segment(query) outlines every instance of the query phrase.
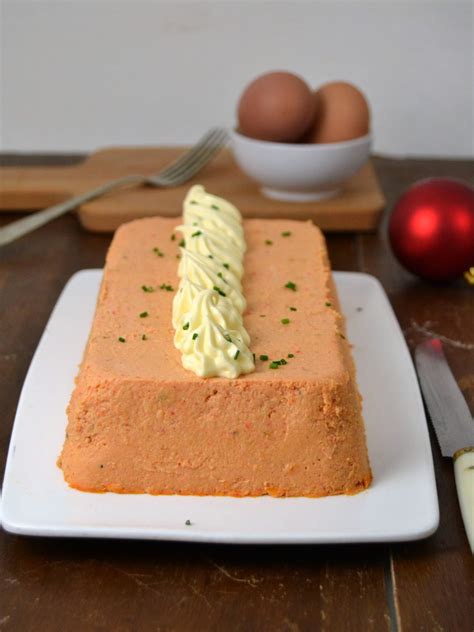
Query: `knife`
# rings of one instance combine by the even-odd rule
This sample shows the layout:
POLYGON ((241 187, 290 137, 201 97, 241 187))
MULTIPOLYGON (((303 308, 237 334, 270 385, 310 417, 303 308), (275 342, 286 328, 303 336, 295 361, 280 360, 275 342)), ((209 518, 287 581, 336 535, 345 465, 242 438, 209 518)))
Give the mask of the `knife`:
POLYGON ((446 360, 441 340, 437 339, 429 339, 417 346, 415 353, 415 361, 423 394, 443 456, 453 458, 457 493, 464 524, 471 550, 474 554, 474 421, 464 398, 446 360))

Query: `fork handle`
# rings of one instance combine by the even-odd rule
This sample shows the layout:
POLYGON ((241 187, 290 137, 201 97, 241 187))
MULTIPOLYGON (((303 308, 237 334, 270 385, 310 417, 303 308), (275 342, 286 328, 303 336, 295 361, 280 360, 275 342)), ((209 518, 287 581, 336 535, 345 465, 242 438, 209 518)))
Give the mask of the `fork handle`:
POLYGON ((110 181, 92 190, 71 198, 63 202, 13 222, 0 229, 0 246, 5 245, 31 232, 44 225, 50 221, 78 207, 84 203, 105 194, 114 189, 123 186, 134 184, 139 184, 147 182, 148 177, 140 175, 130 175, 110 181))

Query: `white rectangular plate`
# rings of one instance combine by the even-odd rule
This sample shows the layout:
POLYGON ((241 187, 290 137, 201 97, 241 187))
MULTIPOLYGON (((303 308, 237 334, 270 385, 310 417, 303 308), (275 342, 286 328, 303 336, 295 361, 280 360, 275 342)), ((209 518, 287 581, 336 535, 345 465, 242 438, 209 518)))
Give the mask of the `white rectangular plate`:
POLYGON ((56 463, 63 442, 67 420, 65 412, 90 328, 102 274, 102 270, 86 270, 75 274, 67 284, 51 316, 34 357, 23 387, 10 444, 3 491, 3 526, 8 531, 21 534, 51 536, 104 537, 240 543, 326 543, 396 541, 418 539, 430 535, 438 525, 439 514, 431 451, 424 412, 414 368, 401 331, 381 285, 372 276, 356 273, 336 273, 335 278, 354 351, 358 381, 362 395, 369 453, 374 479, 372 487, 358 495, 321 498, 245 498, 95 494, 76 491, 66 485, 56 463))

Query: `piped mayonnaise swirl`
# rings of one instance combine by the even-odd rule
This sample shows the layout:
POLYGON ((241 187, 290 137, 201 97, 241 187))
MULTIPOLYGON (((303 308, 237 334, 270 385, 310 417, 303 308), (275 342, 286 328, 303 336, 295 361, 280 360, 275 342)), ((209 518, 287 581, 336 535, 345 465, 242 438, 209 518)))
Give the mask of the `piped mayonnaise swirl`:
POLYGON ((249 348, 250 341, 248 333, 244 328, 242 316, 246 303, 242 290, 243 258, 246 247, 240 213, 230 202, 206 192, 202 186, 196 185, 190 189, 184 201, 183 224, 176 228, 184 237, 184 245, 181 249, 181 260, 178 268, 179 286, 173 301, 172 320, 175 329, 174 344, 181 351, 183 367, 202 377, 219 376, 229 378, 235 378, 244 373, 249 373, 255 369, 253 356, 249 348))

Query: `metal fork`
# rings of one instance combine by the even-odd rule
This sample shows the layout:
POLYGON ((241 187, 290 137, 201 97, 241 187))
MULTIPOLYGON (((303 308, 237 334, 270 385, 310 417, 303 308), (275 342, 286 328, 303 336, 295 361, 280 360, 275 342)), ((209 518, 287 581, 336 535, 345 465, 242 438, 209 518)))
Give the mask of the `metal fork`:
POLYGON ((211 159, 226 143, 228 139, 228 132, 223 128, 216 127, 210 129, 192 148, 181 156, 174 162, 157 174, 148 176, 140 175, 132 175, 119 178, 108 182, 95 189, 72 198, 66 201, 11 223, 0 229, 0 246, 5 245, 31 232, 52 220, 78 207, 84 203, 105 194, 114 189, 128 185, 146 184, 150 186, 167 188, 179 185, 187 181, 207 164, 211 159))

